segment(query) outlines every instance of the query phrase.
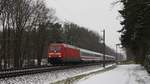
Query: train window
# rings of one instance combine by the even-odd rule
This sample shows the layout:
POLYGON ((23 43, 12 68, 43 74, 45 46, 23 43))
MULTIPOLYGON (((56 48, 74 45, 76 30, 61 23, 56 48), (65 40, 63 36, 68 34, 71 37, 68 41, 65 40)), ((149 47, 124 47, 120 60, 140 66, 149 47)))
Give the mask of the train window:
POLYGON ((62 49, 59 47, 50 47, 50 51, 60 51, 62 49))

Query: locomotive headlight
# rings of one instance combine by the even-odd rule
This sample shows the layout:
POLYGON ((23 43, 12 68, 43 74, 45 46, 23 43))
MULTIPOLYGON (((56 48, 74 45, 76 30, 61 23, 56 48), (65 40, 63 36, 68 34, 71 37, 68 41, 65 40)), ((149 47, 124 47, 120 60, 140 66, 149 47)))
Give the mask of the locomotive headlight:
POLYGON ((54 53, 59 57, 61 57, 61 53, 54 53))

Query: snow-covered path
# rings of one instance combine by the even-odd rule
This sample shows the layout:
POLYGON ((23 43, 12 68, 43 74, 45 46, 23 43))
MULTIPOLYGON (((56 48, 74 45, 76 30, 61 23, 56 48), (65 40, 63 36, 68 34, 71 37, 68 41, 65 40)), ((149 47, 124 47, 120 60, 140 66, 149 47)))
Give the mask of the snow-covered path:
POLYGON ((148 74, 144 69, 144 68, 139 65, 131 64, 133 65, 122 65, 116 66, 118 67, 112 70, 108 71, 107 71, 103 73, 98 74, 94 76, 88 78, 84 80, 81 80, 77 83, 80 84, 150 84, 150 76, 148 76, 148 74))

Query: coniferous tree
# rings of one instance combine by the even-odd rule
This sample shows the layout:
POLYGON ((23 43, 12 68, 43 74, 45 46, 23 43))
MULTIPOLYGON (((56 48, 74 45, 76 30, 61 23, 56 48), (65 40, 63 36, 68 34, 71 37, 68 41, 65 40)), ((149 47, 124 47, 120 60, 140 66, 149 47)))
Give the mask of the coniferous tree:
POLYGON ((150 22, 150 7, 148 3, 150 3, 146 0, 121 0, 121 3, 123 3, 124 7, 123 9, 119 11, 122 16, 125 19, 120 23, 124 26, 123 27, 120 32, 122 33, 121 38, 122 45, 127 49, 128 49, 127 51, 131 52, 135 59, 136 63, 138 63, 143 64, 147 54, 149 53, 150 47, 150 27, 149 29, 150 25, 149 26, 150 22))

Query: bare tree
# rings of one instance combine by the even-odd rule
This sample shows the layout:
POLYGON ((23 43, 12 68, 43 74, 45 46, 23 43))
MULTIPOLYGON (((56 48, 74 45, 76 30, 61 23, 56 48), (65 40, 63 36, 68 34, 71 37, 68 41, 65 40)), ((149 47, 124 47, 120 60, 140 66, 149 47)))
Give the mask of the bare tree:
POLYGON ((53 17, 54 12, 55 14, 54 10, 46 8, 44 1, 40 0, 35 0, 37 1, 31 0, 0 0, 0 10, 1 8, 0 15, 0 23, 3 29, 2 32, 2 47, 0 55, 1 58, 0 61, 1 62, 3 58, 5 66, 5 70, 8 64, 9 64, 10 60, 13 60, 14 66, 16 68, 21 68, 24 61, 24 59, 26 59, 30 60, 30 57, 37 58, 38 58, 39 64, 40 66, 40 61, 44 51, 43 50, 43 49, 46 44, 46 29, 48 26, 48 24, 55 20, 53 17))

